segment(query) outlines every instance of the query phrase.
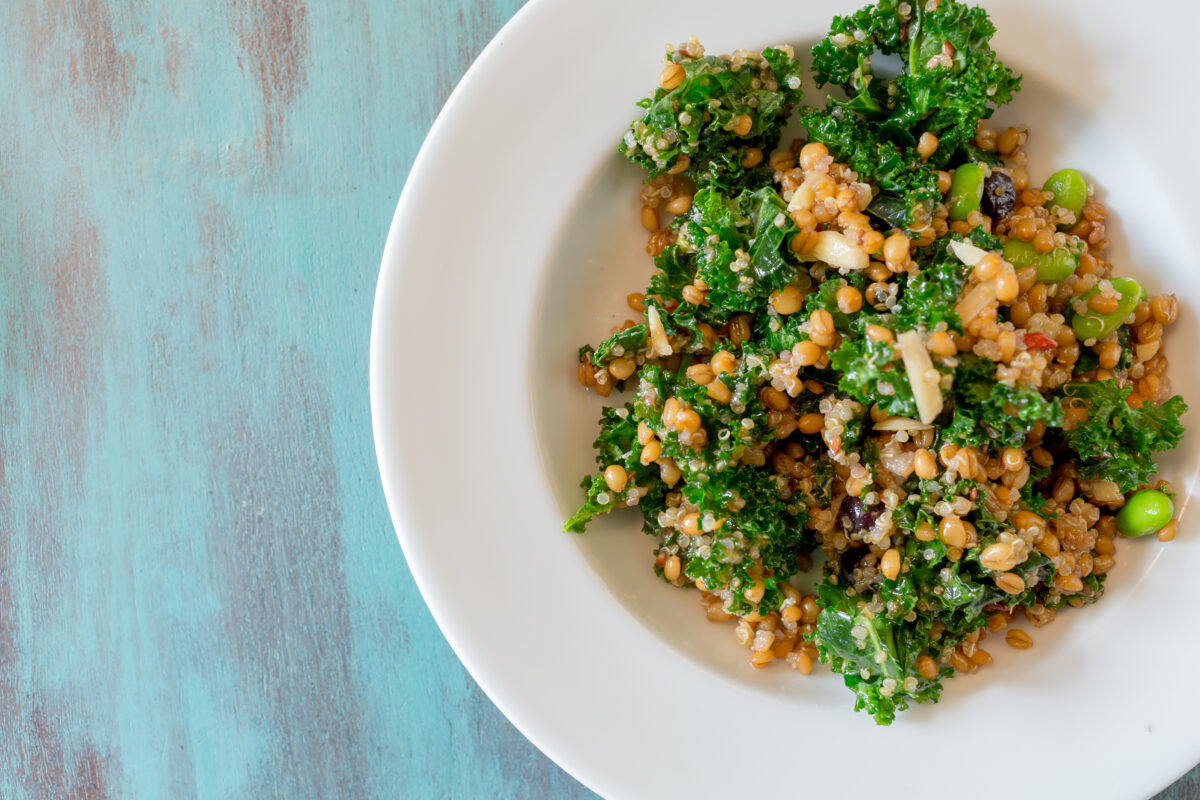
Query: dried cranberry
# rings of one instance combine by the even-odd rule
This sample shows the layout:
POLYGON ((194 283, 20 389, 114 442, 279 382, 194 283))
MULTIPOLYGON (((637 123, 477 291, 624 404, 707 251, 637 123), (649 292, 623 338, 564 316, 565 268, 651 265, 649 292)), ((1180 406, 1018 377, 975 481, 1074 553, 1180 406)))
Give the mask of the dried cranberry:
POLYGON ((1008 218, 1014 209, 1016 202, 1016 193, 1014 185, 1011 179, 1007 174, 993 170, 985 180, 983 194, 981 200, 981 210, 995 221, 1008 218))

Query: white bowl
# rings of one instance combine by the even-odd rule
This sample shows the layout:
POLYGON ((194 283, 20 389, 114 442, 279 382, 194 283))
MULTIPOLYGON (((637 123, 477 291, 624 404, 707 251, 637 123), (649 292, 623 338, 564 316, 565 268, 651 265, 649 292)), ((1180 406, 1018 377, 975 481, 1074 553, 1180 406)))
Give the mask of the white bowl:
MULTIPOLYGON (((652 267, 637 220, 639 172, 615 153, 615 144, 656 76, 662 45, 695 34, 713 51, 791 42, 800 54, 823 35, 833 14, 857 9, 855 2, 726 2, 578 4, 565 0, 534 0, 511 21, 468 72, 434 125, 404 189, 385 248, 372 328, 370 397, 384 491, 409 565, 441 629, 481 687, 535 744, 588 786, 608 797, 709 796, 793 784, 807 794, 841 797, 881 791, 924 796, 1147 798, 1200 760, 1200 695, 1189 682, 1200 651, 1191 610, 1200 603, 1196 514, 1188 508, 1197 489, 1200 437, 1193 433, 1161 465, 1180 491, 1178 540, 1122 542, 1104 599, 1096 607, 1062 613, 1026 653, 994 645, 995 667, 949 681, 941 703, 904 712, 889 729, 851 711, 853 696, 823 667, 807 678, 781 667, 752 671, 729 626, 706 623, 694 593, 670 588, 652 575, 652 540, 640 533, 636 511, 598 521, 583 537, 560 532, 562 520, 579 504, 601 400, 584 394, 574 378, 574 351, 625 318, 624 296, 643 287, 652 267)), ((1075 165, 1094 181, 1111 212, 1112 260, 1152 291, 1176 291, 1183 315, 1166 338, 1175 390, 1200 404, 1200 374, 1195 353, 1200 270, 1187 216, 1200 173, 1191 154, 1199 119, 1189 74, 1175 64, 1200 22, 1200 11, 1180 3, 1150 3, 1134 14, 1125 3, 1071 1, 1048 6, 1029 2, 990 2, 1000 57, 1025 76, 1024 89, 997 120, 1030 124, 1031 175, 1075 165)))

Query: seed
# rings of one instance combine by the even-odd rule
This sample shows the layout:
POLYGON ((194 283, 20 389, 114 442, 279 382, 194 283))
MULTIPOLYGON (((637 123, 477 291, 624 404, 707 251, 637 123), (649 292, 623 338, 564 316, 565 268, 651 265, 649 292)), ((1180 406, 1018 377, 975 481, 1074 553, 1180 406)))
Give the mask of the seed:
POLYGON ((906 265, 908 261, 909 255, 910 241, 906 235, 897 232, 886 239, 883 246, 883 254, 885 259, 889 264, 906 265))
POLYGON ((624 356, 612 359, 607 368, 610 374, 617 380, 624 380, 630 377, 636 370, 636 361, 631 356, 624 356))
POLYGON ((1097 348, 1099 366, 1105 369, 1113 369, 1119 364, 1122 353, 1122 348, 1118 341, 1112 340, 1106 340, 1097 348))
POLYGON ((866 327, 865 333, 872 341, 889 343, 894 341, 894 336, 890 330, 882 326, 871 324, 866 327))
POLYGON ((681 559, 677 556, 670 556, 663 565, 663 574, 667 581, 674 582, 679 578, 681 571, 681 559))
POLYGON ((722 350, 714 353, 710 361, 710 366, 717 375, 728 373, 735 371, 737 367, 737 358, 727 351, 722 350))
POLYGON ((1078 592, 1082 590, 1083 584, 1080 578, 1076 576, 1059 573, 1055 575, 1053 582, 1054 586, 1065 592, 1078 592))
POLYGON ((834 328, 834 322, 831 313, 824 309, 818 309, 812 313, 809 322, 810 330, 814 339, 819 341, 820 337, 832 335, 834 328))
POLYGON ((627 484, 627 473, 623 466, 616 464, 612 464, 607 467, 604 473, 605 482, 610 490, 614 492, 622 492, 627 484))
POLYGON ((1013 236, 1021 241, 1028 242, 1032 240, 1037 233, 1039 228, 1039 223, 1037 219, 1033 217, 1026 217, 1017 221, 1013 228, 1013 236))
POLYGON ((828 151, 826 146, 818 142, 811 142, 804 145, 799 154, 799 159, 801 167, 805 170, 812 170, 820 160, 828 156, 828 151))
POLYGON ((1022 510, 1017 512, 1014 518, 1014 523, 1018 531, 1030 528, 1034 528, 1045 531, 1045 520, 1040 516, 1033 512, 1026 510, 1022 510))
POLYGON ((627 295, 627 304, 630 309, 643 314, 646 310, 645 303, 646 296, 638 291, 627 295))
POLYGON ((894 580, 899 576, 901 565, 900 554, 896 548, 889 548, 882 557, 880 562, 881 570, 887 579, 894 580))
POLYGON ((973 666, 969 659, 957 648, 951 652, 949 660, 950 664, 956 671, 963 672, 969 672, 973 666))
POLYGON ((1009 447, 1002 450, 1002 459, 1005 469, 1012 472, 1018 472, 1025 466, 1026 460, 1022 451, 1019 448, 1009 447))
POLYGON ((915 538, 920 541, 926 542, 933 541, 936 537, 936 530, 932 524, 923 520, 918 526, 914 534, 915 538))
POLYGON ((693 200, 692 196, 685 194, 678 194, 669 201, 666 206, 666 210, 670 213, 677 216, 684 214, 689 210, 692 204, 693 200))
POLYGON ((916 666, 917 670, 922 677, 928 680, 931 680, 937 677, 938 669, 935 660, 927 655, 922 655, 917 659, 916 666))
POLYGON ((768 164, 772 170, 783 172, 788 171, 795 167, 796 161, 796 155, 787 149, 780 149, 772 152, 768 160, 768 164))
POLYGON ((930 132, 926 131, 920 137, 918 141, 917 148, 918 153, 922 160, 926 160, 934 154, 938 147, 939 141, 937 136, 930 132))
POLYGON ((971 658, 972 663, 979 667, 988 666, 993 663, 993 658, 989 652, 979 647, 971 658))
POLYGON ((690 165, 690 159, 687 155, 681 154, 676 159, 674 163, 670 169, 668 169, 668 174, 680 174, 687 170, 690 165))
POLYGON ((1168 542, 1174 540, 1177 535, 1178 522, 1173 519, 1156 533, 1156 538, 1162 542, 1168 542))
POLYGON ((699 306, 706 304, 706 293, 693 284, 688 284, 682 288, 681 293, 683 300, 690 304, 699 306))
POLYGON ((706 391, 709 397, 718 402, 724 404, 728 404, 732 399, 732 391, 727 385, 718 380, 714 380, 706 385, 706 391))
POLYGON ((689 379, 701 385, 706 385, 712 382, 715 378, 715 374, 710 366, 706 364, 695 364, 688 367, 685 373, 689 379))
POLYGON ((957 353, 957 349, 950 335, 945 331, 936 331, 928 335, 925 343, 928 350, 935 355, 947 356, 952 356, 957 353))
POLYGON ((649 206, 643 206, 641 212, 641 223, 646 230, 653 233, 659 229, 659 220, 657 210, 649 206))
POLYGON ((677 88, 682 81, 685 75, 685 71, 682 65, 675 63, 668 64, 660 73, 659 82, 661 87, 669 91, 677 88))
POLYGON ((794 314, 802 308, 802 295, 800 289, 796 286, 790 285, 777 292, 772 293, 770 299, 770 303, 777 313, 784 315, 794 314))
POLYGON ((1000 154, 1006 156, 1010 156, 1019 148, 1023 145, 1026 134, 1019 129, 1014 127, 1010 127, 997 136, 997 149, 1000 154))
POLYGON ((652 440, 644 445, 639 459, 642 464, 647 466, 655 461, 659 458, 661 451, 661 443, 656 440, 652 440))
POLYGON ((1022 630, 1013 628, 1007 631, 1005 638, 1006 643, 1010 646, 1016 649, 1023 650, 1029 649, 1033 646, 1033 642, 1029 634, 1022 630))
POLYGON ((1004 264, 1000 270, 996 278, 995 290, 997 301, 1004 303, 1008 303, 1016 299, 1020 292, 1019 282, 1015 272, 1010 264, 1004 264))
POLYGON ((814 667, 813 659, 805 652, 799 650, 793 654, 794 658, 793 664, 796 670, 805 675, 811 674, 814 667))
POLYGON ((1024 591, 1026 587, 1023 578, 1015 573, 1011 572, 1005 572, 996 577, 995 582, 997 587, 1010 594, 1016 595, 1024 591))
POLYGON ((1163 327, 1161 323, 1152 320, 1148 320, 1135 328, 1135 335, 1139 342, 1145 343, 1159 340, 1163 332, 1163 327))
POLYGON ((797 422, 797 427, 803 434, 812 434, 820 432, 824 427, 824 416, 819 413, 809 413, 801 416, 797 422))
POLYGON ((761 149, 756 147, 745 148, 741 163, 742 167, 746 169, 753 168, 762 162, 763 158, 763 153, 761 149))
POLYGON ((1053 233, 1049 229, 1043 228, 1033 237, 1033 249, 1039 254, 1044 254, 1050 252, 1055 246, 1053 233))
POLYGON ((1150 302, 1151 312, 1156 322, 1162 325, 1168 325, 1174 322, 1178 317, 1179 305, 1176 297, 1173 293, 1168 295, 1160 295, 1156 297, 1150 302))
POLYGON ((936 462, 932 454, 926 448, 919 448, 914 455, 914 470, 918 477, 923 480, 931 480, 937 475, 938 471, 936 462))
POLYGON ((1037 549, 1044 555, 1051 558, 1059 554, 1061 550, 1061 545, 1059 540, 1055 534, 1047 534, 1037 541, 1037 549))
POLYGON ((1087 305, 1091 310, 1101 314, 1107 314, 1116 311, 1119 304, 1118 297, 1099 294, 1095 294, 1088 300, 1087 305))
POLYGON ((1004 261, 997 255, 993 253, 988 253, 978 261, 973 270, 973 277, 978 281, 983 281, 992 279, 998 274, 1004 261))
POLYGON ((749 115, 741 114, 733 118, 731 126, 731 130, 738 136, 744 136, 750 133, 753 125, 753 120, 749 115))
POLYGON ((673 487, 682 476, 682 472, 671 458, 660 458, 658 462, 660 466, 660 476, 664 483, 669 487, 673 487))
POLYGON ((793 356, 795 361, 801 366, 810 366, 815 364, 821 359, 823 352, 821 348, 811 340, 804 340, 796 344, 793 348, 793 356))
POLYGON ((763 391, 760 396, 763 403, 769 408, 776 411, 786 411, 791 405, 790 400, 786 394, 772 387, 768 386, 763 391))
POLYGON ((950 515, 943 518, 938 525, 938 534, 943 543, 950 547, 964 548, 966 544, 966 532, 961 519, 954 515, 950 515))
POLYGON ((1011 545, 1003 542, 997 542, 984 549, 980 555, 980 563, 987 569, 1000 572, 1005 572, 1016 566, 1017 560, 1016 556, 1011 545))
POLYGON ((676 425, 679 429, 691 433, 695 433, 700 430, 701 422, 699 415, 692 408, 679 412, 676 425))
POLYGON ((861 292, 853 286, 843 286, 836 292, 836 300, 839 308, 843 313, 850 314, 857 312, 861 309, 863 300, 861 292))
POLYGON ((693 512, 685 515, 680 521, 679 526, 680 530, 685 534, 691 536, 696 536, 701 533, 700 514, 693 512))

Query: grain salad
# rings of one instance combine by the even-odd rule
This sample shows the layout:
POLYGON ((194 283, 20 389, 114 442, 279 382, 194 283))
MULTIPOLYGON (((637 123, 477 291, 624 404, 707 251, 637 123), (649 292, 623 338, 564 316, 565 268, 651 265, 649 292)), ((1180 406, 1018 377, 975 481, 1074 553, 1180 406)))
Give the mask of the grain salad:
POLYGON ((990 665, 993 641, 1024 651, 1036 642, 1027 630, 1100 599, 1121 538, 1176 537, 1173 487, 1156 476, 1155 455, 1180 443, 1186 404, 1171 392, 1162 335, 1180 314, 1174 294, 1151 295, 1107 259, 1109 215, 1090 180, 1073 167, 1035 176, 1027 166, 1028 128, 991 129, 985 122, 1017 93, 1021 82, 989 46, 994 29, 984 10, 948 0, 913 4, 886 0, 833 20, 829 35, 812 49, 811 82, 839 90, 818 104, 804 105, 801 67, 790 46, 712 56, 694 39, 667 50, 655 89, 617 147, 644 171, 639 214, 655 266, 647 287, 626 297, 632 317, 599 344, 581 348, 576 373, 581 385, 614 403, 602 410, 595 446, 598 470, 583 481, 586 499, 564 528, 581 533, 593 516, 634 507, 655 542, 653 568, 664 581, 695 591, 708 620, 729 624, 753 666, 785 665, 807 675, 820 663, 842 675, 859 708, 886 725, 913 702, 936 702, 945 679, 990 665), (899 56, 903 69, 891 79, 871 69, 878 54, 899 56), (780 142, 781 128, 797 114, 807 138, 780 142))

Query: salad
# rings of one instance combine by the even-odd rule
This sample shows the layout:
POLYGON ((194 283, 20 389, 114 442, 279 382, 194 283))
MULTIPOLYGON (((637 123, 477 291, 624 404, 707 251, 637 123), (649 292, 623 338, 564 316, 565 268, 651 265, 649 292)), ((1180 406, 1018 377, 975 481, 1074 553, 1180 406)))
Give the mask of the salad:
POLYGON ((1154 455, 1180 443, 1185 402, 1171 393, 1161 337, 1180 312, 1174 295, 1153 296, 1106 259, 1108 215, 1088 178, 1072 167, 1041 177, 1027 170, 1025 126, 992 131, 983 122, 1017 93, 1021 82, 989 46, 994 29, 985 10, 949 0, 914 3, 885 0, 833 21, 828 36, 812 49, 811 82, 833 89, 823 103, 803 104, 801 67, 790 46, 709 56, 695 39, 667 51, 657 87, 618 145, 644 172, 641 215, 655 269, 646 288, 626 298, 635 316, 599 344, 580 348, 577 374, 581 385, 613 402, 602 411, 595 443, 597 470, 583 481, 586 498, 564 529, 582 533, 592 517, 635 508, 655 542, 653 568, 664 581, 696 592, 708 619, 730 623, 755 668, 784 663, 807 675, 819 661, 843 676, 858 708, 886 725, 913 702, 936 702, 945 679, 990 665, 989 634, 1020 650, 1034 643, 1019 617, 1040 628, 1066 606, 1081 607, 1099 600, 1120 539, 1152 535, 1165 543, 1176 536, 1172 487, 1155 477, 1154 455), (781 129, 796 114, 808 138, 781 144, 781 129), (880 55, 900 58, 900 72, 892 78, 872 68, 880 55), (794 580, 806 572, 817 589, 805 595, 794 580))

